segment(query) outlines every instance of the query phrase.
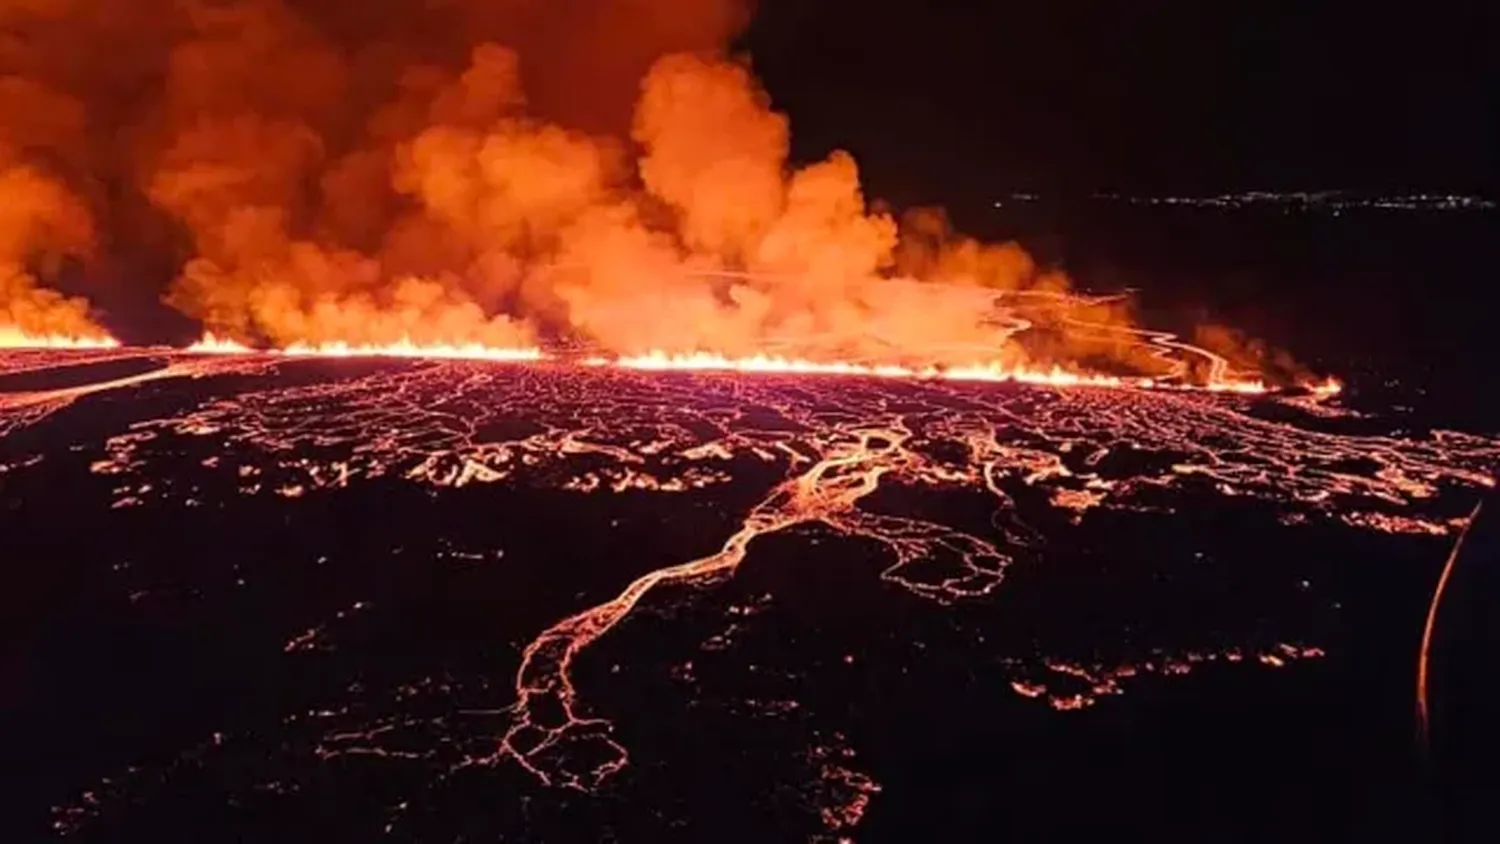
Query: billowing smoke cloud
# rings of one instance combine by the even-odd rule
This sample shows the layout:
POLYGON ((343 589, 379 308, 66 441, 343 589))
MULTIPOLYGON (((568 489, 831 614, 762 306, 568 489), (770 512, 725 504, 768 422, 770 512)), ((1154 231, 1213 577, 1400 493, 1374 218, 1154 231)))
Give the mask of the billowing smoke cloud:
POLYGON ((87 257, 94 249, 94 225, 87 203, 68 186, 56 167, 46 165, 49 157, 65 168, 70 154, 75 156, 83 125, 82 105, 24 78, 0 77, 0 112, 30 114, 28 122, 0 126, 0 335, 26 334, 89 337, 103 334, 90 317, 86 301, 68 297, 42 285, 41 280, 58 274, 67 259, 87 257))
MULTIPOLYGON (((748 18, 743 0, 301 0, 0 0, 0 200, 0 318, 32 331, 89 332, 88 308, 45 287, 67 260, 92 262, 91 278, 105 278, 116 251, 170 251, 178 268, 162 299, 216 334, 247 342, 470 343, 513 345, 563 333, 619 353, 708 350, 736 354, 765 351, 944 362, 1127 361, 1149 367, 1117 329, 1131 320, 1121 305, 1062 298, 1068 280, 1038 268, 1019 246, 981 244, 953 233, 939 212, 917 210, 898 220, 866 202, 855 161, 843 151, 798 169, 788 164, 789 128, 745 64, 723 57, 721 46, 748 18)), ((151 288, 153 281, 118 277, 112 283, 151 288)))
POLYGON ((52 274, 63 257, 86 254, 92 246, 92 224, 86 209, 60 181, 24 164, 6 163, 0 158, 0 332, 79 337, 98 336, 101 332, 89 317, 87 302, 77 298, 69 298, 39 285, 31 268, 44 275, 52 274))

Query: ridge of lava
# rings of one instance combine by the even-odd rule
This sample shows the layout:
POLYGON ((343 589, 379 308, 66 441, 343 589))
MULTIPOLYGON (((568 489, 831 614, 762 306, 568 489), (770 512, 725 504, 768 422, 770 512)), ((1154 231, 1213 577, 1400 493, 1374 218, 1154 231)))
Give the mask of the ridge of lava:
POLYGON ((117 348, 121 346, 119 341, 107 335, 88 336, 53 333, 42 334, 29 332, 10 326, 0 324, 0 350, 23 349, 92 350, 117 348))
MULTIPOLYGON (((640 354, 611 356, 573 352, 551 353, 537 346, 504 347, 472 343, 420 343, 407 338, 389 344, 360 344, 338 341, 315 344, 297 343, 279 348, 260 348, 205 332, 197 342, 172 350, 197 355, 273 355, 294 358, 385 358, 483 361, 508 363, 548 361, 590 367, 609 367, 645 371, 872 377, 889 379, 1011 382, 1047 386, 1184 390, 1259 395, 1280 391, 1261 378, 1218 375, 1199 385, 1174 374, 1166 377, 1133 376, 1078 370, 1061 366, 1013 366, 994 361, 976 361, 959 365, 911 364, 847 360, 821 360, 808 357, 761 353, 737 357, 709 351, 673 352, 657 349, 640 354)), ((58 350, 129 349, 115 339, 10 333, 0 334, 0 349, 58 350)), ((1295 385, 1319 398, 1338 394, 1343 387, 1337 379, 1295 385)))
MULTIPOLYGON (((540 346, 493 346, 477 343, 420 343, 408 338, 385 344, 351 343, 344 341, 297 343, 278 348, 260 348, 209 333, 190 345, 173 350, 200 355, 275 355, 296 358, 386 358, 512 362, 537 362, 545 360, 594 367, 602 366, 647 371, 717 372, 796 375, 873 377, 893 379, 1010 382, 1047 386, 1186 390, 1256 395, 1278 392, 1282 389, 1258 377, 1220 374, 1221 367, 1204 383, 1192 383, 1178 374, 1161 377, 1123 375, 1078 370, 1061 366, 1014 366, 991 360, 945 366, 847 360, 822 360, 806 357, 763 353, 741 356, 706 351, 674 352, 657 349, 640 354, 609 356, 590 354, 545 352, 540 346)), ((91 350, 131 348, 108 336, 98 337, 30 334, 14 330, 0 330, 0 350, 91 350)), ((1332 377, 1294 385, 1320 399, 1341 393, 1342 383, 1332 377)), ((1210 359, 1213 353, 1194 349, 1210 359)))

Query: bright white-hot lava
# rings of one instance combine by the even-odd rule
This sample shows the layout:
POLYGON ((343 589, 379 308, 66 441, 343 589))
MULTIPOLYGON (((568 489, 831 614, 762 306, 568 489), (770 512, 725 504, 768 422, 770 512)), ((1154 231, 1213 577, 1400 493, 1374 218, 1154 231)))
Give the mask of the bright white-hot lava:
POLYGON ((120 347, 120 343, 107 335, 84 336, 55 334, 39 334, 26 332, 14 327, 0 325, 0 349, 38 349, 83 350, 108 349, 120 347))
POLYGON ((1074 373, 1057 366, 1046 370, 1006 366, 996 363, 944 368, 935 366, 918 367, 895 364, 874 364, 845 361, 823 362, 805 359, 765 355, 734 357, 711 353, 672 354, 658 350, 643 355, 622 357, 614 360, 595 358, 588 361, 595 365, 613 365, 628 369, 652 371, 730 371, 734 372, 827 375, 845 375, 909 379, 941 378, 951 380, 984 381, 1011 381, 1058 386, 1126 386, 1137 380, 1107 375, 1074 373))
MULTIPOLYGON (((494 347, 476 343, 455 344, 421 344, 406 338, 390 344, 353 344, 342 342, 292 344, 284 348, 268 350, 267 353, 292 357, 317 358, 358 358, 362 357, 512 362, 540 360, 543 356, 539 347, 494 347)), ((187 352, 203 354, 253 354, 260 350, 238 342, 221 338, 211 333, 206 333, 201 339, 188 347, 187 352)))
MULTIPOLYGON (((416 34, 405 27, 376 36, 379 28, 410 16, 386 14, 363 44, 321 38, 328 20, 286 0, 225 0, 230 12, 199 15, 164 0, 165 10, 136 17, 164 28, 141 43, 135 72, 103 61, 98 90, 52 90, 60 80, 11 80, 31 98, 5 102, 15 138, 0 137, 0 314, 31 331, 61 332, 24 342, 68 349, 102 345, 87 298, 63 295, 55 269, 79 258, 110 268, 116 246, 149 255, 159 244, 142 232, 179 231, 188 254, 161 255, 174 277, 161 301, 212 331, 191 352, 242 355, 261 345, 287 356, 537 360, 537 338, 564 338, 616 357, 623 367, 1025 382, 1058 386, 1206 387, 1218 392, 1261 393, 1296 380, 1295 362, 1233 331, 1199 329, 1195 348, 1144 326, 1129 296, 1081 292, 1062 268, 1041 264, 1018 242, 985 242, 956 231, 940 208, 892 209, 867 192, 854 156, 838 149, 815 162, 793 160, 790 125, 746 64, 706 44, 676 44, 680 28, 705 8, 718 38, 739 0, 710 0, 649 10, 662 0, 618 4, 642 19, 670 21, 672 37, 618 64, 599 50, 629 48, 637 27, 585 26, 611 35, 568 59, 551 43, 521 44, 526 26, 474 29, 467 20, 441 50, 394 51, 391 62, 368 62, 366 49, 395 47, 416 34), (620 99, 614 121, 548 119, 531 95, 559 93, 541 67, 555 63, 571 83, 602 67, 620 99), (130 156, 87 156, 88 166, 132 162, 127 172, 89 172, 73 151, 116 138, 132 138, 130 156), (102 213, 90 184, 116 187, 129 213, 102 213), (125 103, 116 93, 118 77, 145 80, 125 103), (96 94, 104 101, 86 121, 76 112, 96 94), (254 92, 227 105, 211 91, 254 92), (123 232, 113 226, 140 213, 147 219, 123 232), (533 92, 525 76, 543 75, 533 92)), ((42 13, 17 12, 14 37, 79 72, 79 44, 116 42, 93 0, 42 13), (74 14, 75 39, 55 39, 59 20, 74 14)), ((566 4, 525 4, 525 18, 561 16, 543 31, 562 33, 578 23, 566 4)), ((471 1, 503 19, 511 4, 471 1)), ((119 267, 98 277, 141 275, 119 267)))
POLYGON ((226 338, 222 338, 211 332, 207 332, 197 341, 186 348, 188 352, 198 354, 251 354, 257 352, 256 348, 226 338))
POLYGON ((494 347, 477 344, 418 344, 406 338, 395 343, 380 345, 373 344, 355 345, 340 342, 321 344, 293 344, 279 352, 290 357, 378 357, 505 361, 533 361, 542 359, 541 349, 531 347, 494 347))
MULTIPOLYGON (((611 367, 629 370, 868 377, 894 379, 1024 383, 1044 386, 1157 389, 1192 389, 1252 395, 1269 393, 1274 389, 1261 379, 1227 376, 1220 367, 1209 382, 1197 385, 1177 378, 1159 378, 1080 371, 1057 365, 1045 366, 1012 365, 994 361, 942 366, 843 360, 825 360, 766 353, 739 356, 703 351, 676 353, 658 349, 635 355, 564 358, 589 367, 611 367)), ((209 333, 185 349, 194 354, 264 354, 298 358, 389 358, 510 362, 540 361, 552 357, 537 347, 499 347, 473 343, 422 344, 406 339, 389 344, 303 343, 263 350, 209 333)), ((1303 387, 1319 398, 1334 395, 1341 389, 1340 383, 1332 378, 1303 387)), ((1178 348, 1191 352, 1193 348, 1183 345, 1178 348)))

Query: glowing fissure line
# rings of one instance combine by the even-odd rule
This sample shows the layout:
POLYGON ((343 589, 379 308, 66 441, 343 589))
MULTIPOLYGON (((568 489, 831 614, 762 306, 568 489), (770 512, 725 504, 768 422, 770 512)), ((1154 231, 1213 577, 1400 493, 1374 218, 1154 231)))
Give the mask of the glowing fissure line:
POLYGON ((199 376, 207 374, 210 368, 188 362, 182 362, 169 365, 156 370, 106 381, 59 389, 9 394, 0 394, 0 410, 8 410, 55 402, 67 403, 86 395, 133 386, 160 379, 199 376))
POLYGON ((762 355, 738 358, 709 353, 673 355, 658 351, 639 356, 618 358, 612 361, 596 358, 589 361, 595 365, 610 365, 636 370, 730 371, 752 373, 773 373, 858 376, 912 379, 940 378, 971 381, 1009 381, 1066 386, 1089 386, 1116 387, 1130 385, 1134 380, 1114 376, 1077 374, 1055 367, 1049 370, 1032 370, 988 364, 942 368, 936 367, 919 368, 894 365, 873 365, 848 362, 823 363, 802 359, 762 355))
MULTIPOLYGON (((1170 334, 1150 335, 1153 342, 1163 346, 1206 355, 1215 361, 1211 379, 1204 386, 1173 382, 1186 367, 1181 361, 1169 380, 1075 372, 1056 366, 1046 369, 1009 366, 993 362, 943 367, 933 366, 917 367, 892 364, 872 364, 844 361, 822 362, 802 358, 765 355, 733 357, 707 352, 673 354, 659 350, 640 355, 611 358, 594 356, 581 360, 584 365, 651 371, 730 372, 757 374, 785 374, 1022 383, 1045 386, 1193 390, 1255 394, 1272 392, 1265 382, 1226 378, 1227 363, 1211 353, 1172 341, 1170 334)), ((424 345, 407 339, 386 345, 296 344, 282 349, 260 350, 209 334, 184 350, 189 353, 231 355, 269 354, 293 358, 354 358, 358 357, 516 362, 538 362, 549 358, 537 347, 508 348, 479 345, 424 345)), ((1309 387, 1317 394, 1337 393, 1337 382, 1330 381, 1324 386, 1309 387)))
POLYGON ((794 520, 772 521, 757 509, 714 555, 649 573, 632 582, 614 599, 568 618, 547 629, 526 647, 516 676, 517 696, 513 709, 517 719, 500 741, 500 755, 512 758, 544 783, 588 791, 627 765, 629 757, 623 746, 603 734, 595 734, 614 757, 590 770, 588 780, 560 765, 553 773, 539 767, 538 760, 549 750, 562 749, 561 742, 588 738, 590 730, 607 731, 611 725, 606 719, 581 717, 576 713, 577 697, 570 675, 575 656, 623 620, 647 593, 662 582, 684 582, 700 580, 737 568, 746 556, 750 540, 792 525, 794 520), (537 723, 540 709, 548 703, 554 704, 565 721, 554 728, 537 723))
POLYGON ((117 348, 121 345, 117 340, 106 335, 94 336, 79 336, 55 334, 41 334, 29 333, 13 327, 0 325, 0 349, 96 350, 117 348))
MULTIPOLYGON (((1268 388, 1263 380, 1232 376, 1230 365, 1224 357, 1197 346, 1183 342, 1173 333, 1083 321, 1072 318, 1065 318, 1068 324, 1088 329, 1145 339, 1153 347, 1151 356, 1172 368, 1166 378, 1179 379, 1186 377, 1188 366, 1186 360, 1175 360, 1169 356, 1172 351, 1202 357, 1209 362, 1210 369, 1205 388, 1211 391, 1257 394, 1267 392, 1268 388)), ((1336 393, 1341 389, 1337 381, 1330 379, 1321 387, 1308 385, 1313 392, 1322 390, 1330 394, 1336 393)))
POLYGON ((939 525, 906 518, 862 513, 854 505, 875 491, 886 473, 918 467, 922 460, 904 447, 913 434, 897 419, 887 425, 858 431, 859 443, 826 454, 804 473, 781 482, 747 514, 742 524, 715 553, 692 561, 659 569, 633 580, 615 598, 569 617, 545 630, 524 649, 516 677, 516 702, 510 707, 516 719, 500 740, 498 756, 513 759, 545 784, 589 791, 628 764, 627 749, 607 735, 611 725, 607 719, 581 716, 570 671, 577 655, 624 620, 651 590, 664 583, 695 583, 732 573, 746 558, 751 541, 801 524, 820 523, 844 535, 870 538, 885 544, 897 558, 881 575, 927 598, 947 600, 986 594, 998 586, 1009 558, 988 542, 939 525), (962 557, 969 574, 932 584, 905 579, 898 570, 916 560, 931 558, 942 549, 962 557), (565 759, 548 759, 582 742, 591 742, 609 758, 583 772, 572 768, 565 759))
POLYGON ((243 364, 237 361, 227 360, 214 363, 187 361, 174 362, 159 369, 115 379, 59 389, 0 394, 0 413, 10 414, 0 418, 0 437, 36 423, 85 396, 130 387, 157 380, 179 378, 193 378, 243 369, 243 364))
MULTIPOLYGON (((707 351, 675 354, 655 349, 642 355, 585 359, 586 365, 608 365, 641 370, 721 371, 923 379, 939 378, 962 381, 1013 382, 1057 386, 1127 387, 1145 389, 1161 388, 1256 394, 1272 392, 1263 381, 1235 376, 1224 357, 1178 340, 1175 334, 1067 319, 1068 323, 1087 329, 1142 338, 1156 348, 1153 356, 1172 367, 1166 377, 1136 377, 1074 372, 1060 367, 1032 368, 980 362, 956 366, 912 366, 841 361, 827 362, 765 354, 737 358, 707 351), (1168 358, 1171 351, 1204 357, 1210 364, 1209 378, 1202 386, 1184 382, 1187 362, 1168 358)), ((347 342, 295 343, 280 349, 259 349, 206 332, 201 339, 182 350, 194 354, 238 355, 265 354, 296 358, 386 358, 520 362, 540 361, 549 357, 538 347, 498 347, 475 343, 420 343, 408 337, 388 344, 352 344, 347 342)), ((28 334, 12 328, 0 328, 0 349, 121 349, 121 343, 110 337, 91 338, 28 334)), ((1319 397, 1337 394, 1342 386, 1332 378, 1318 384, 1302 385, 1319 397)), ((1027 321, 1011 316, 1024 330, 1027 321)), ((1109 296, 1088 301, 1109 301, 1109 296)))
POLYGON ((335 342, 314 344, 298 343, 279 349, 259 349, 209 333, 197 342, 187 347, 184 351, 195 354, 214 354, 237 355, 262 354, 299 358, 314 357, 341 358, 393 358, 453 360, 484 360, 502 362, 540 361, 545 357, 540 349, 533 347, 495 347, 476 343, 458 344, 422 344, 407 338, 388 344, 352 344, 345 342, 335 342))

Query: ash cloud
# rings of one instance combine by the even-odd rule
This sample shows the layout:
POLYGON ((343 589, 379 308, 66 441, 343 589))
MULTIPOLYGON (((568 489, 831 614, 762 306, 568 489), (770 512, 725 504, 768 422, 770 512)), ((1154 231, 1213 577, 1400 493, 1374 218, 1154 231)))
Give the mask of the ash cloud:
POLYGON ((0 322, 33 332, 96 333, 86 302, 52 290, 62 261, 87 260, 104 280, 114 254, 146 250, 169 252, 179 269, 164 291, 139 278, 96 282, 138 286, 222 336, 253 343, 531 343, 556 332, 580 337, 610 351, 771 351, 955 363, 997 359, 1012 363, 1106 360, 1150 367, 1115 328, 1132 322, 1122 307, 1063 298, 1068 279, 1039 268, 1019 246, 983 244, 951 232, 940 212, 918 210, 898 218, 865 198, 854 158, 840 151, 800 168, 788 162, 789 130, 746 64, 724 56, 722 46, 749 18, 741 0, 233 0, 10 0, 0 3, 0 203, 0 322))

